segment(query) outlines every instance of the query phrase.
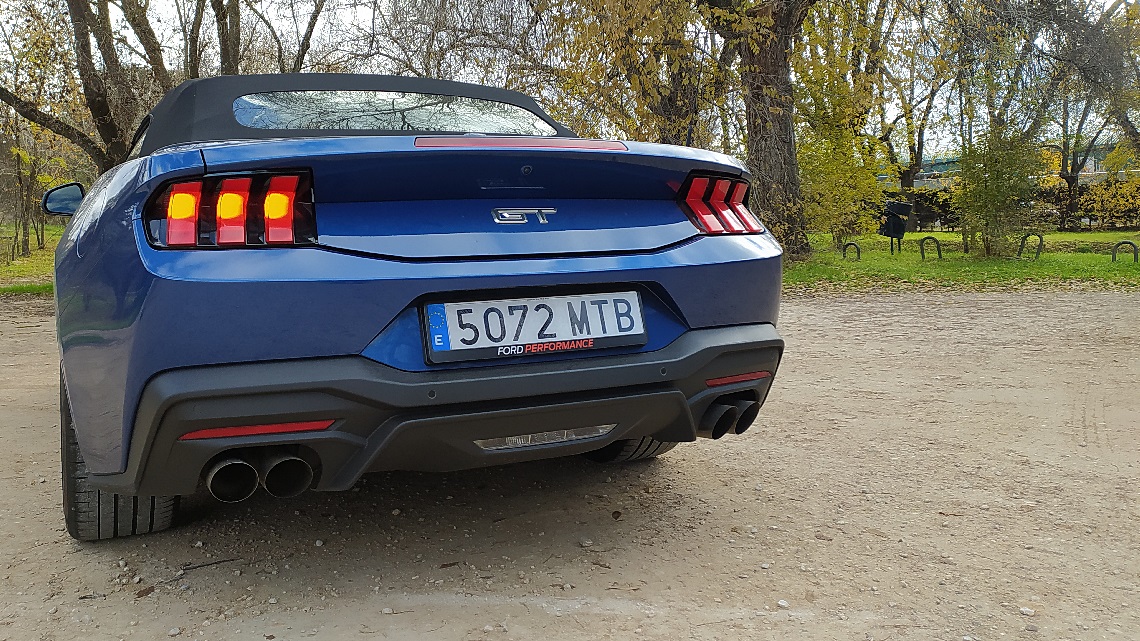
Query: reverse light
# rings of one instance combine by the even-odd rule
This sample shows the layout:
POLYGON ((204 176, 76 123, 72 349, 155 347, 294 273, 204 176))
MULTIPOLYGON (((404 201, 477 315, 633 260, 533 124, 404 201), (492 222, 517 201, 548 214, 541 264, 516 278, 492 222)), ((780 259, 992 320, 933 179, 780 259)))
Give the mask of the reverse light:
POLYGON ((145 210, 144 221, 150 243, 158 247, 183 248, 240 248, 264 246, 294 246, 315 244, 316 234, 311 178, 307 172, 261 172, 252 174, 212 176, 169 184, 158 192, 145 210))
POLYGON ((481 439, 473 442, 482 449, 490 451, 511 449, 568 442, 604 436, 616 428, 618 424, 606 424, 604 425, 558 430, 529 434, 488 439, 481 439))
POLYGON ((756 216, 746 208, 746 200, 749 184, 746 180, 716 176, 690 175, 678 192, 681 205, 696 227, 704 234, 754 234, 765 233, 765 229, 756 216))

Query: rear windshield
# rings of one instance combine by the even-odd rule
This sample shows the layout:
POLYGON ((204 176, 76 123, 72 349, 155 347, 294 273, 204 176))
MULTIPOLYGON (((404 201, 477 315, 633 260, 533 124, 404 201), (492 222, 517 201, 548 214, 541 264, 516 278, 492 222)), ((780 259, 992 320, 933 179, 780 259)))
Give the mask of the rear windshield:
POLYGON ((236 99, 233 106, 235 118, 243 126, 260 129, 303 130, 361 130, 503 134, 510 135, 553 136, 558 132, 536 114, 519 106, 488 100, 467 97, 406 92, 370 91, 318 91, 288 91, 247 94, 236 99))

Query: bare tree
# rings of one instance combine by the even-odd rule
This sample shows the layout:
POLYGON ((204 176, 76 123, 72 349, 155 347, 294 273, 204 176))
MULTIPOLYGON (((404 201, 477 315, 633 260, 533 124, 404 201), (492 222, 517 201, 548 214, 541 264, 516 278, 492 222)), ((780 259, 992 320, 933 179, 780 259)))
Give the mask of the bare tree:
POLYGON ((758 5, 744 0, 700 0, 712 11, 712 23, 717 32, 738 55, 740 80, 744 98, 747 143, 746 148, 747 163, 754 176, 751 204, 769 220, 789 255, 806 255, 811 251, 806 232, 806 221, 801 204, 801 186, 795 149, 793 94, 790 55, 808 12, 817 0, 779 0, 758 5))

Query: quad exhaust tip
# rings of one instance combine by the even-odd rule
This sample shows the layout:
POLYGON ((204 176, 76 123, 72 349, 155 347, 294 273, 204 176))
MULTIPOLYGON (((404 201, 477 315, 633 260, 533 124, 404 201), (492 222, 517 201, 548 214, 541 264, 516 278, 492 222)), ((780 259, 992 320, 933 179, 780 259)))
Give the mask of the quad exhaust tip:
POLYGON ((756 419, 760 409, 760 403, 754 400, 742 399, 738 400, 727 397, 720 397, 713 402, 704 413, 698 426, 697 436, 705 438, 718 439, 729 433, 742 434, 749 429, 756 419))
POLYGON ((259 476, 262 485, 270 495, 279 498, 291 498, 299 495, 308 489, 313 482, 314 474, 312 467, 304 460, 296 456, 280 454, 272 454, 262 459, 259 476))
POLYGON ((206 478, 206 485, 211 494, 219 501, 227 503, 236 503, 249 498, 255 493, 258 487, 258 473, 255 467, 246 461, 239 458, 229 458, 218 462, 209 471, 206 478))
POLYGON ((277 453, 270 453, 256 460, 257 466, 244 458, 235 456, 221 460, 211 467, 205 479, 208 490, 217 500, 227 503, 237 503, 250 498, 260 485, 271 495, 278 498, 291 498, 299 495, 311 487, 315 473, 308 462, 296 456, 277 453))
POLYGON ((733 405, 716 402, 707 409, 698 426, 698 436, 706 438, 719 439, 734 429, 740 411, 733 405))
POLYGON ((734 426, 734 430, 735 434, 743 434, 753 424, 757 417, 760 410, 760 403, 750 400, 735 401, 734 406, 738 412, 738 417, 734 426))

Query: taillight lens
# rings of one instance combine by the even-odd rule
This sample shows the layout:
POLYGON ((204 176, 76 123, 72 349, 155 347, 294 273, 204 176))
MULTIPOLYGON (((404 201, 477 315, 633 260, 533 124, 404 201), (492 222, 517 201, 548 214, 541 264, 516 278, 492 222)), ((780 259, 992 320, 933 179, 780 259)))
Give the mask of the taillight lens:
POLYGON ((150 243, 159 247, 182 248, 216 248, 312 245, 316 240, 316 234, 311 177, 306 173, 289 172, 215 176, 169 184, 159 192, 147 208, 144 218, 150 243))
POLYGON ((697 228, 704 234, 758 234, 767 231, 759 220, 746 206, 749 184, 746 180, 716 176, 698 175, 690 175, 678 192, 680 204, 697 228))
POLYGON ((175 184, 170 187, 165 209, 166 233, 162 236, 168 246, 194 246, 197 242, 197 226, 201 200, 202 185, 198 182, 175 184))

